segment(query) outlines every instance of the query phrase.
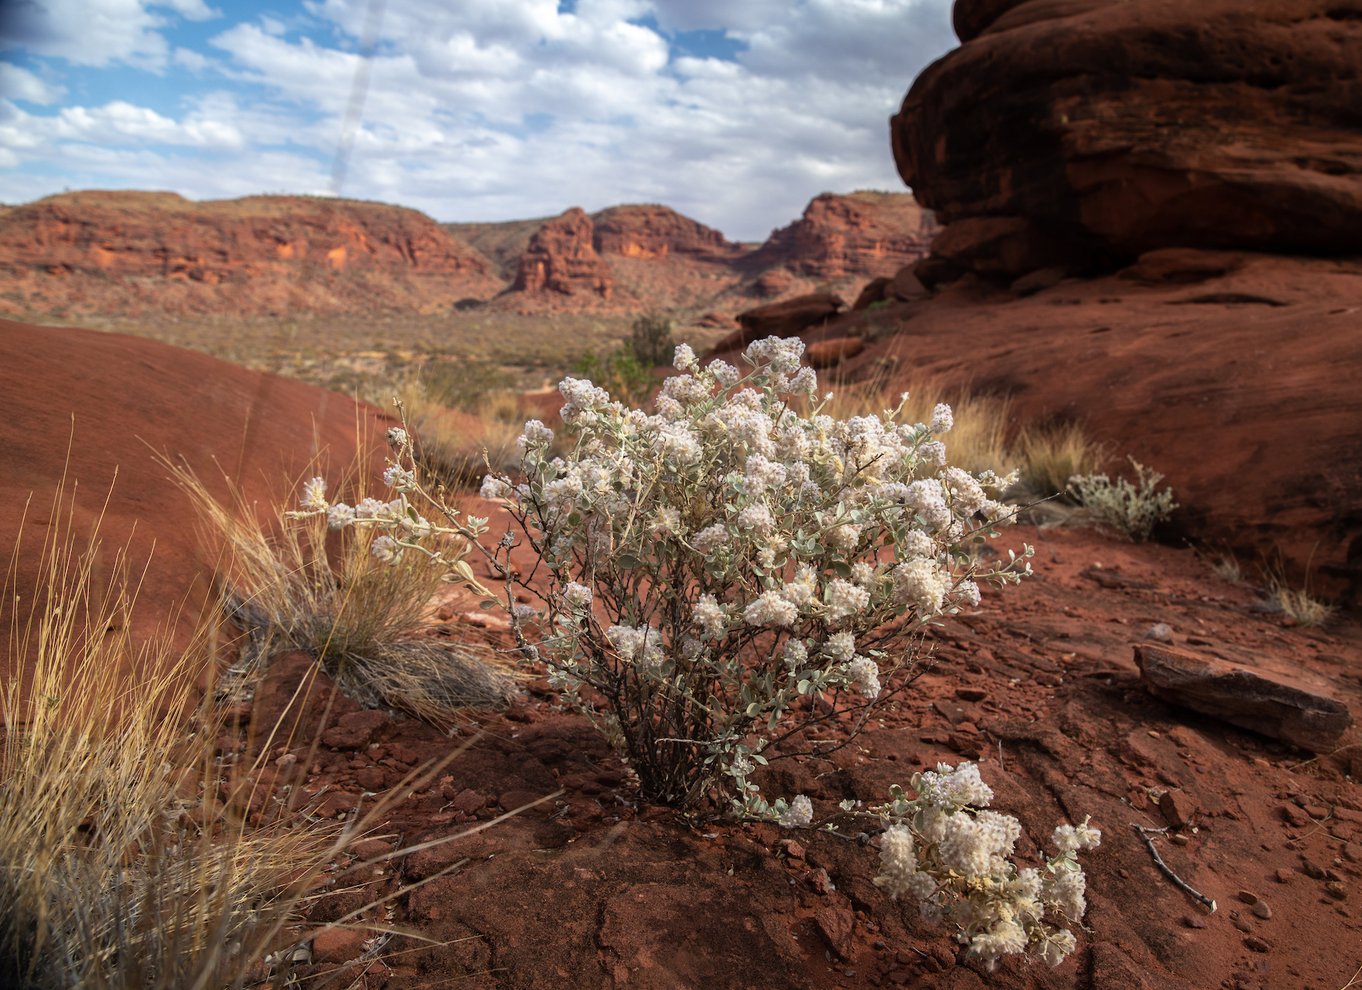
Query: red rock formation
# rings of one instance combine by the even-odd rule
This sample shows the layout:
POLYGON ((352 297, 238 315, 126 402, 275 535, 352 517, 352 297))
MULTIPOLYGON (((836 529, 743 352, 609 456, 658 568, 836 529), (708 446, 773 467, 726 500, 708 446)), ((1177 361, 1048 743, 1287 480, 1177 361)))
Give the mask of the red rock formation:
MULTIPOLYGON (((310 385, 238 367, 197 352, 123 334, 27 325, 0 319, 0 393, 6 397, 6 415, 0 418, 0 449, 6 469, 0 473, 0 530, 8 551, 21 533, 29 552, 19 555, 12 590, 41 586, 35 549, 52 536, 48 510, 63 478, 74 497, 73 540, 80 547, 97 535, 102 542, 100 581, 112 575, 105 566, 125 544, 139 588, 134 628, 146 634, 165 622, 178 621, 183 636, 214 592, 215 555, 201 543, 197 514, 187 496, 171 482, 158 454, 190 467, 218 499, 229 500, 228 477, 263 511, 297 497, 291 487, 319 454, 334 489, 363 447, 371 465, 382 465, 388 418, 375 408, 310 385)), ((9 629, 8 595, 0 605, 0 627, 9 629)))
POLYGON ((741 247, 727 241, 721 232, 690 219, 665 206, 653 204, 612 207, 595 214, 593 245, 600 255, 615 255, 629 258, 664 259, 677 254, 710 259, 728 259, 741 252, 741 247))
POLYGON ((954 19, 965 44, 919 75, 892 124, 893 151, 902 177, 948 227, 932 249, 959 267, 1008 277, 1059 264, 1075 270, 1118 266, 1142 252, 1161 247, 1239 248, 1328 255, 1358 252, 1362 213, 1362 5, 1355 0, 1202 0, 1194 5, 1180 0, 959 0, 954 19))
POLYGON ((586 294, 599 296, 603 300, 609 300, 614 285, 609 272, 593 246, 594 226, 590 217, 581 209, 575 207, 548 221, 531 237, 528 247, 521 257, 512 291, 530 293, 554 292, 567 296, 586 294))
POLYGON ((0 217, 0 290, 9 296, 9 310, 43 308, 43 297, 60 295, 68 313, 208 312, 219 311, 253 316, 295 309, 321 312, 441 308, 468 296, 489 296, 500 286, 488 261, 423 214, 403 208, 365 202, 299 197, 262 197, 195 203, 170 193, 86 192, 55 196, 15 208, 0 217))
POLYGON ((893 275, 898 269, 924 256, 936 227, 932 214, 920 207, 910 194, 862 192, 847 195, 821 194, 810 202, 801 219, 777 231, 744 263, 754 268, 780 265, 796 273, 816 279, 870 278, 893 275))

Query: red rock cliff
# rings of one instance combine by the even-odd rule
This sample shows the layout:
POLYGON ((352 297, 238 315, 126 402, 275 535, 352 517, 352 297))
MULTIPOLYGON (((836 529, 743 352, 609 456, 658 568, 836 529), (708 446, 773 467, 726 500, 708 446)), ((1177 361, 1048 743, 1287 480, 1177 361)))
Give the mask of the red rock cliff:
POLYGON ((192 312, 218 310, 247 314, 275 312, 294 302, 313 311, 431 307, 471 295, 489 295, 500 287, 486 259, 419 212, 382 204, 300 197, 262 197, 195 203, 169 193, 91 192, 55 196, 10 210, 0 218, 0 284, 21 307, 40 304, 42 294, 59 293, 68 298, 70 312, 137 312, 149 307, 192 312))
POLYGON ((675 254, 715 260, 731 258, 742 251, 740 246, 728 242, 720 232, 682 215, 666 206, 653 204, 611 207, 594 215, 594 247, 599 254, 644 259, 665 259, 675 254))
POLYGON ((781 266, 799 274, 818 279, 867 278, 892 275, 903 266, 925 256, 936 225, 931 213, 921 208, 910 194, 897 193, 858 192, 847 195, 822 194, 811 201, 800 220, 778 230, 745 262, 755 267, 781 266))
POLYGON ((1358 253, 1362 226, 1362 2, 1354 0, 1064 0, 958 0, 953 19, 964 44, 919 75, 892 124, 892 145, 900 174, 947 226, 933 251, 968 268, 1009 277, 1055 264, 1075 270, 1114 267, 1145 251, 1162 247, 1234 248, 1323 255, 1358 253))
POLYGON ((531 238, 527 248, 520 258, 513 291, 531 293, 555 292, 563 295, 594 294, 604 300, 609 300, 613 287, 611 275, 593 246, 594 227, 590 217, 581 209, 575 207, 546 222, 531 238))

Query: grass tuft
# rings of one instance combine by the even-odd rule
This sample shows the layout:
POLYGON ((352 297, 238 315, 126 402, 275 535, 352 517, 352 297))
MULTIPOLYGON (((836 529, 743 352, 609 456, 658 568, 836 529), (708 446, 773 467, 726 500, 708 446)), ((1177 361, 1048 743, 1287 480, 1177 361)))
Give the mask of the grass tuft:
MULTIPOLYGON (((9 612, 0 767, 0 985, 33 989, 244 987, 270 950, 278 948, 319 872, 348 840, 342 829, 266 819, 252 824, 230 810, 245 805, 245 796, 216 762, 216 740, 225 727, 222 718, 196 702, 197 686, 211 662, 206 631, 186 650, 134 645, 128 631, 134 595, 122 578, 97 588, 94 575, 99 546, 75 547, 69 506, 64 526, 52 526, 41 548, 41 584, 25 603, 9 612), (228 799, 216 815, 204 809, 224 793, 228 799)), ((17 542, 6 584, 5 602, 18 602, 17 563, 25 549, 17 542)))
POLYGON ((444 729, 463 721, 466 706, 500 706, 515 688, 517 677, 512 666, 482 644, 446 642, 421 635, 436 591, 443 586, 447 568, 418 553, 403 553, 392 563, 380 561, 371 552, 375 531, 353 527, 330 533, 324 517, 292 518, 281 508, 266 525, 239 496, 233 506, 224 506, 188 471, 174 467, 174 477, 197 506, 213 540, 225 547, 222 571, 233 621, 249 635, 247 665, 264 663, 283 650, 302 650, 314 657, 347 695, 367 706, 397 708, 444 729))

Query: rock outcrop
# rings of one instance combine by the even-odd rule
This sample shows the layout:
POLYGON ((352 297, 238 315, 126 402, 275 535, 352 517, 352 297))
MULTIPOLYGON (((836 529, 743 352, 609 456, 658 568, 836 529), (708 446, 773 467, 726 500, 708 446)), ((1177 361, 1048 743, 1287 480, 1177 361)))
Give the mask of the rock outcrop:
POLYGON ((947 227, 932 251, 956 268, 1007 278, 1058 265, 1077 272, 1116 268, 1146 251, 1167 247, 1244 249, 1327 256, 1359 252, 1362 211, 1362 5, 1358 0, 1201 0, 958 0, 953 20, 964 44, 919 75, 891 126, 893 150, 902 177, 947 227))
POLYGON ((531 294, 556 293, 564 296, 593 295, 608 301, 614 288, 610 273, 593 245, 594 227, 592 220, 583 210, 575 207, 544 223, 532 237, 520 259, 512 291, 531 294))
POLYGON ((861 191, 847 195, 822 194, 811 201, 799 220, 774 232, 768 240, 744 262, 753 269, 779 266, 805 277, 822 280, 891 276, 902 267, 926 255, 937 226, 932 214, 920 206, 911 194, 861 191))
POLYGON ((726 240, 721 232, 684 216, 668 207, 655 204, 613 206, 593 215, 594 228, 593 245, 598 254, 643 259, 666 259, 676 255, 715 260, 730 260, 742 251, 742 247, 726 240))
POLYGON ((0 217, 0 288, 7 299, 4 311, 42 311, 58 298, 67 315, 137 313, 152 306, 165 312, 263 315, 298 310, 323 313, 439 309, 468 296, 490 295, 500 286, 487 259, 417 211, 375 203, 302 197, 250 197, 239 200, 192 202, 172 193, 85 192, 54 196, 15 208, 0 217))

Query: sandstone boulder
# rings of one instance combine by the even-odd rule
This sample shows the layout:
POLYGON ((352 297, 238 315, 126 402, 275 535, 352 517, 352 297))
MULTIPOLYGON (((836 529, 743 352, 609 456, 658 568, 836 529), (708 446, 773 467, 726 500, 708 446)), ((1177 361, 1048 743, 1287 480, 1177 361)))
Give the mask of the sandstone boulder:
POLYGON ((1362 210, 1362 0, 1201 0, 960 0, 954 22, 965 44, 919 75, 892 124, 892 145, 901 176, 948 228, 933 250, 987 274, 1007 278, 1063 263, 1074 271, 1115 268, 1146 251, 1167 247, 1246 249, 1321 255, 1357 253, 1362 210))
POLYGON ((1334 697, 1330 686, 1302 676, 1288 678, 1276 672, 1162 646, 1147 644, 1135 647, 1135 658, 1149 691, 1161 699, 1318 753, 1332 750, 1353 721, 1346 706, 1334 697))
POLYGON ((735 346, 744 346, 748 343, 771 336, 792 337, 809 328, 823 324, 846 308, 841 296, 829 293, 813 293, 747 310, 737 315, 740 330, 736 334, 735 346))

